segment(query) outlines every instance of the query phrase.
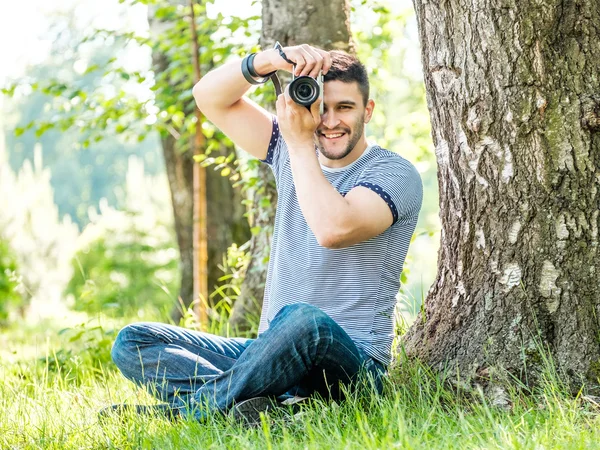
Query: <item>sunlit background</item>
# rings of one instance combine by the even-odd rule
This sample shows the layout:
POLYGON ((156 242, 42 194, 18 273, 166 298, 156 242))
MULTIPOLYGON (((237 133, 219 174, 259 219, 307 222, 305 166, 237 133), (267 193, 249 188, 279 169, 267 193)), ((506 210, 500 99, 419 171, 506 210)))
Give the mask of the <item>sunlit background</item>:
MULTIPOLYGON (((5 271, 21 299, 2 299, 7 320, 36 320, 52 317, 68 322, 81 319, 80 315, 97 313, 92 304, 103 297, 102 305, 115 305, 126 296, 140 298, 133 306, 143 309, 143 298, 158 296, 170 302, 178 282, 177 253, 172 226, 170 199, 158 137, 152 134, 140 142, 127 140, 118 135, 84 145, 76 127, 67 131, 50 130, 39 136, 24 127, 32 121, 52 121, 56 107, 64 111, 77 106, 78 99, 59 105, 33 87, 47 78, 61 78, 66 83, 98 83, 97 92, 114 95, 116 86, 106 80, 96 80, 90 68, 96 55, 113 55, 127 71, 146 73, 150 67, 150 49, 140 45, 121 46, 115 39, 81 41, 95 29, 117 30, 143 36, 149 32, 145 5, 127 6, 115 0, 96 1, 84 0, 31 0, 27 2, 3 2, 0 18, 0 88, 18 84, 12 96, 0 94, 0 259, 5 251, 15 263, 5 271), (131 245, 138 236, 150 241, 156 250, 145 262, 130 266, 144 275, 138 277, 119 270, 115 254, 136 257, 131 245), (94 268, 81 277, 83 262, 94 268)), ((411 160, 421 173, 426 190, 422 213, 406 264, 405 281, 399 297, 400 307, 409 321, 419 307, 435 275, 439 231, 436 174, 421 72, 416 25, 410 1, 353 2, 352 29, 362 59, 372 70, 373 89, 378 113, 368 128, 368 137, 411 160), (393 13, 394 22, 380 26, 372 4, 387 6, 393 13), (383 48, 370 47, 382 35, 392 36, 392 42, 383 48), (384 68, 379 62, 384 54, 389 62, 384 68)), ((208 5, 208 15, 243 16, 260 15, 260 2, 223 0, 208 5)), ((140 99, 151 98, 152 74, 142 82, 119 79, 119 88, 140 99)), ((248 35, 231 36, 243 47, 257 44, 259 27, 248 35)), ((143 125, 152 125, 161 111, 149 106, 143 125)))

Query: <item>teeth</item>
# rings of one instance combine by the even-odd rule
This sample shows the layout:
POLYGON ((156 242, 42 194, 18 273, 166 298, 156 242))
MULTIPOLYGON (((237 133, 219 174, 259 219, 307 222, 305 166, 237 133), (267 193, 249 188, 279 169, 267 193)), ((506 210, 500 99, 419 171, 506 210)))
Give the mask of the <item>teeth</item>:
POLYGON ((337 134, 326 134, 325 137, 329 139, 340 137, 344 134, 343 133, 339 133, 337 134))

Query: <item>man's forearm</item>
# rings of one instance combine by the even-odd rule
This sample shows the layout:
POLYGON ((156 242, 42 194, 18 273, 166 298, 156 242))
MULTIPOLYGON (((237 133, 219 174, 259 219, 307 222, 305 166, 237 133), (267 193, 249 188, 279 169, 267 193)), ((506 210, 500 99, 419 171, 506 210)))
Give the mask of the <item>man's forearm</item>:
MULTIPOLYGON (((229 107, 238 101, 248 90, 251 86, 244 77, 241 70, 241 60, 236 60, 225 64, 209 72, 194 86, 193 93, 197 103, 200 108, 207 107, 229 107)), ((271 62, 271 53, 275 50, 268 50, 263 52, 259 52, 254 59, 254 67, 256 72, 260 74, 265 74, 275 70, 271 62)))
POLYGON ((332 248, 339 248, 340 238, 346 233, 345 226, 348 215, 350 211, 350 206, 343 196, 330 184, 323 174, 313 145, 309 150, 295 152, 290 148, 290 159, 296 192, 300 207, 307 223, 321 246, 332 248))

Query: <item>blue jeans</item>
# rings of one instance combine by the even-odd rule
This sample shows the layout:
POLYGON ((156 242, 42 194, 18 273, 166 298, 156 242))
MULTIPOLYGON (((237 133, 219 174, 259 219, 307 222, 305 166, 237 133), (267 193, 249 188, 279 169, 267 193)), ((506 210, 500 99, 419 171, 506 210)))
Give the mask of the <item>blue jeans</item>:
POLYGON ((304 397, 317 393, 325 397, 340 399, 342 395, 341 386, 370 386, 380 393, 385 367, 365 354, 336 322, 320 309, 304 303, 283 307, 271 322, 269 328, 256 339, 226 338, 159 323, 140 323, 127 326, 120 331, 112 350, 112 358, 125 377, 147 388, 156 397, 177 407, 192 408, 200 420, 210 411, 225 411, 236 402, 258 396, 275 396, 281 399, 295 395, 304 397), (359 378, 370 382, 359 382, 359 378))

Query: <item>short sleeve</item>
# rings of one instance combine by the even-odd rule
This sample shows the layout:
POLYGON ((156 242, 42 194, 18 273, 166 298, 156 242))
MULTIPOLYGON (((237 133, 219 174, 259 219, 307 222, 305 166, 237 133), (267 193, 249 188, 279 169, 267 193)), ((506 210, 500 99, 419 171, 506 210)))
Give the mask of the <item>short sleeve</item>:
POLYGON ((423 191, 421 178, 415 167, 409 162, 400 156, 390 152, 389 156, 376 159, 363 170, 354 187, 362 186, 371 190, 381 197, 387 204, 392 212, 393 224, 417 217, 422 204, 423 191))
POLYGON ((266 158, 260 161, 272 165, 273 161, 277 147, 278 142, 280 137, 279 128, 276 116, 272 116, 272 132, 269 144, 266 158))
POLYGON ((259 161, 270 165, 277 179, 283 161, 287 155, 287 147, 280 133, 277 117, 273 115, 272 118, 272 131, 266 158, 259 161))

